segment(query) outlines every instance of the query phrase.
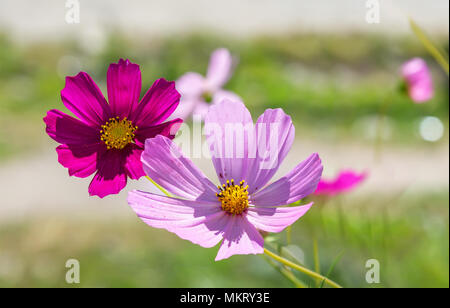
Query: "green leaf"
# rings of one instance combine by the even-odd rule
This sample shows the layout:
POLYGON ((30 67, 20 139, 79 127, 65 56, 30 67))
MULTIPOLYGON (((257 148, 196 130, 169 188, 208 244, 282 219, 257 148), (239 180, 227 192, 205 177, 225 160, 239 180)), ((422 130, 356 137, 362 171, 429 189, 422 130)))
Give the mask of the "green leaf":
POLYGON ((303 251, 299 246, 291 244, 292 245, 283 246, 281 249, 281 256, 282 256, 291 261, 296 262, 302 265, 306 264, 305 263, 305 255, 303 251))
MULTIPOLYGON (((344 251, 341 251, 335 258, 332 263, 326 275, 324 276, 328 278, 331 274, 334 268, 343 255, 344 253, 344 251)), ((322 280, 322 281, 319 288, 323 288, 325 280, 322 280)))
POLYGON ((270 235, 268 237, 267 235, 264 239, 264 240, 266 243, 277 242, 279 240, 276 236, 270 235))

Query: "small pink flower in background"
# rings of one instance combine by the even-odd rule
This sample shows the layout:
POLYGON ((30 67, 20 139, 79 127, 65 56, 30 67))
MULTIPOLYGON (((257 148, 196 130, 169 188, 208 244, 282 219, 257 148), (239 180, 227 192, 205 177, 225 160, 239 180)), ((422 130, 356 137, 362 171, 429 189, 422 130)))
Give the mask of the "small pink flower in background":
POLYGON ((69 170, 69 175, 84 178, 96 173, 89 186, 89 194, 101 197, 120 192, 126 185, 128 177, 132 179, 138 179, 145 175, 140 158, 144 148, 145 139, 154 137, 159 134, 172 138, 183 120, 179 119, 164 122, 178 106, 180 94, 176 91, 174 82, 169 82, 164 79, 157 80, 140 101, 141 85, 141 74, 139 66, 127 60, 120 59, 119 63, 110 65, 107 74, 108 103, 98 87, 87 73, 81 72, 73 77, 66 77, 65 87, 61 92, 61 97, 64 104, 78 119, 55 109, 49 111, 44 119, 47 134, 60 144, 56 149, 58 156, 58 161, 69 170))
POLYGON ((206 77, 194 72, 189 72, 180 77, 176 82, 176 87, 181 95, 181 100, 179 106, 173 116, 185 119, 192 115, 198 115, 202 120, 207 112, 210 104, 214 104, 219 102, 226 98, 235 101, 241 101, 240 97, 232 92, 221 89, 231 77, 233 68, 233 60, 231 54, 227 49, 222 48, 214 51, 211 55, 207 72, 206 77))
POLYGON ((205 120, 205 128, 214 166, 221 186, 215 186, 188 158, 184 157, 177 146, 168 138, 160 136, 147 140, 142 160, 146 174, 176 197, 168 197, 140 191, 129 192, 128 202, 138 216, 149 226, 166 229, 182 238, 204 247, 212 247, 222 242, 215 261, 225 259, 236 254, 263 254, 264 239, 258 231, 279 232, 296 221, 310 209, 312 203, 302 206, 285 206, 301 199, 314 192, 322 174, 321 160, 317 154, 312 155, 279 180, 267 185, 276 172, 289 151, 294 140, 295 130, 290 117, 280 109, 268 109, 258 119, 255 125, 249 112, 242 102, 234 102, 225 100, 210 107, 205 120), (267 153, 272 153, 276 159, 267 164, 267 153), (242 124, 245 129, 230 130, 225 127, 236 127, 242 124), (269 138, 276 141, 269 143, 269 138))
POLYGON ((316 190, 314 194, 317 195, 323 195, 334 196, 338 194, 349 192, 355 188, 364 181, 367 176, 367 172, 360 173, 350 170, 342 170, 335 179, 329 180, 322 179, 319 183, 316 190))
POLYGON ((433 84, 431 74, 428 67, 426 63, 423 59, 419 58, 413 58, 405 63, 402 67, 402 75, 405 80, 407 88, 408 94, 413 101, 417 103, 423 103, 430 100, 434 96, 433 84))

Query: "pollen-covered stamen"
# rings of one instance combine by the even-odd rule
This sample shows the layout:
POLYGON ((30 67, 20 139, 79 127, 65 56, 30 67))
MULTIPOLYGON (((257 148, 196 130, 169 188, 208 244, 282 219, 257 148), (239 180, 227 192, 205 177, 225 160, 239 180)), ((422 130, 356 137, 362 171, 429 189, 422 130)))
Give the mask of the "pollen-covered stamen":
POLYGON ((227 180, 227 183, 222 185, 223 186, 218 186, 220 192, 216 194, 216 195, 221 203, 222 210, 234 215, 239 215, 243 213, 247 209, 249 205, 248 196, 248 185, 244 186, 245 182, 241 181, 238 186, 234 184, 234 180, 232 178, 231 182, 227 180))
POLYGON ((101 139, 109 149, 115 148, 116 149, 122 149, 128 144, 134 141, 135 136, 134 132, 137 130, 137 126, 133 126, 132 122, 125 117, 121 121, 118 116, 115 118, 110 118, 105 124, 101 126, 103 130, 100 130, 101 135, 101 139))

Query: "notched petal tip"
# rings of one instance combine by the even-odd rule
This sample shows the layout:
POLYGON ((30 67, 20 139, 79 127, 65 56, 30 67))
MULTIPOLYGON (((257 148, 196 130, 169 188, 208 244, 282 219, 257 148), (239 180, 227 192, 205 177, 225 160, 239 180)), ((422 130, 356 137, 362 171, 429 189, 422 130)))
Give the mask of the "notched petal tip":
POLYGON ((112 63, 111 62, 110 67, 113 65, 118 66, 134 66, 139 67, 139 65, 133 62, 128 59, 126 59, 120 58, 118 62, 116 63, 112 63))
POLYGON ((178 93, 178 96, 181 96, 177 89, 176 90, 176 85, 175 81, 171 81, 167 80, 164 78, 160 78, 154 81, 156 82, 153 83, 154 87, 156 84, 158 87, 167 88, 176 92, 177 95, 178 93))

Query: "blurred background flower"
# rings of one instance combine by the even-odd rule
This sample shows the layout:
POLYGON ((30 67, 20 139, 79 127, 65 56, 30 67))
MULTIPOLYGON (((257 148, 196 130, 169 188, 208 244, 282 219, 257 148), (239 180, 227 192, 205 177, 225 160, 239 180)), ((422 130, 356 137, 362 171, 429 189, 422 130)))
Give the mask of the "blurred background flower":
POLYGON ((344 170, 339 172, 337 176, 331 180, 322 178, 314 194, 318 195, 322 195, 333 196, 339 194, 348 192, 354 189, 362 183, 366 179, 368 172, 358 173, 352 170, 344 170))
POLYGON ((216 104, 224 99, 228 99, 234 101, 241 101, 241 98, 235 93, 222 89, 225 84, 230 78, 232 74, 233 64, 233 60, 229 50, 222 48, 214 51, 211 55, 206 76, 204 77, 197 73, 189 72, 180 77, 176 82, 176 87, 181 95, 181 99, 180 104, 176 111, 172 117, 186 119, 191 116, 198 120, 202 120, 205 116, 211 103, 216 104))
MULTIPOLYGON (((411 16, 444 50, 448 51, 449 4, 447 0, 424 1, 420 0, 380 0, 380 24, 367 24, 365 0, 322 1, 186 0, 135 0, 131 2, 106 0, 80 1, 80 24, 66 24, 64 2, 52 1, 1 0, 0 5, 0 173, 1 200, 0 207, 0 286, 66 286, 64 264, 69 257, 79 259, 81 267, 81 286, 218 287, 269 287, 292 286, 259 256, 237 256, 215 263, 216 249, 203 249, 162 230, 151 229, 138 221, 126 202, 127 191, 133 189, 158 192, 147 180, 135 181, 119 194, 104 200, 87 197, 85 180, 67 176, 67 171, 58 164, 53 142, 45 133, 42 116, 47 110, 61 107, 60 92, 64 87, 64 76, 87 70, 105 94, 107 66, 121 58, 128 58, 142 67, 143 88, 147 90, 156 78, 176 79, 188 72, 208 72, 208 58, 217 48, 226 48, 239 62, 225 88, 240 95, 252 114, 260 114, 267 108, 281 108, 292 117, 298 138, 274 179, 287 173, 292 166, 312 152, 319 152, 324 166, 324 179, 333 178, 344 165, 356 170, 370 170, 370 177, 354 192, 330 199, 330 206, 314 207, 292 227, 291 242, 300 245, 305 266, 314 269, 313 238, 318 240, 321 272, 325 275, 343 248, 345 252, 330 277, 345 286, 370 287, 363 274, 366 260, 374 258, 381 262, 381 287, 449 286, 449 270, 449 147, 448 136, 449 94, 448 77, 410 30, 407 16, 411 16), (388 113, 384 119, 382 156, 374 160, 374 140, 377 135, 377 116, 387 91, 398 82, 400 68, 405 61, 417 57, 426 61, 433 79, 434 95, 426 104, 412 104, 409 97, 397 91, 390 97, 388 113), (345 211, 339 212, 338 202, 345 211)), ((192 159, 208 177, 214 177, 214 170, 207 159, 192 159)), ((278 241, 286 241, 283 233, 278 235, 278 241)))
POLYGON ((414 58, 403 64, 402 69, 402 74, 404 79, 406 83, 407 91, 409 96, 414 102, 419 103, 423 103, 429 101, 433 96, 434 92, 433 87, 433 83, 430 71, 426 63, 423 59, 419 58, 414 58))

